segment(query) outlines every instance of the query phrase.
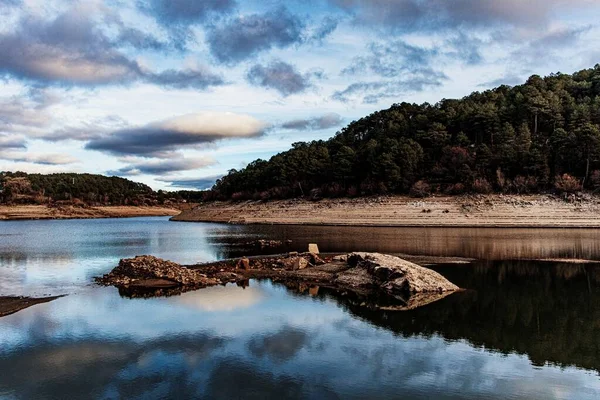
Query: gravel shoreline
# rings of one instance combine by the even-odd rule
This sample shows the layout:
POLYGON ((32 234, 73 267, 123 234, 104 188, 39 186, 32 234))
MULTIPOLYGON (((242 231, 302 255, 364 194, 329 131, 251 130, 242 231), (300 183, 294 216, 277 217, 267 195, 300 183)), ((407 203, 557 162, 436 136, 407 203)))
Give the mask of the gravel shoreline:
POLYGON ((322 225, 335 226, 427 227, 512 227, 559 228, 600 228, 600 197, 589 195, 562 197, 550 195, 474 195, 476 196, 436 197, 418 199, 402 196, 387 196, 351 199, 325 199, 318 201, 311 201, 299 199, 270 201, 220 202, 207 202, 173 217, 172 221, 189 222, 214 222, 238 224, 322 225))
POLYGON ((172 216, 177 215, 181 211, 172 208, 143 206, 144 207, 127 206, 77 207, 72 206, 50 207, 43 205, 17 205, 15 206, 0 206, 0 220, 32 220, 55 219, 84 219, 107 218, 123 218, 134 217, 157 216, 172 216))

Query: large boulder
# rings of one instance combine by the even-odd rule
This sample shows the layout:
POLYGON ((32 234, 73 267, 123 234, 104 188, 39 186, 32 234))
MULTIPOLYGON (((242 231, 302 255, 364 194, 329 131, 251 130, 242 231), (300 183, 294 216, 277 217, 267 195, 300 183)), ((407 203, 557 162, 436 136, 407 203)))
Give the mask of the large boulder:
POLYGON ((365 276, 367 273, 372 279, 371 284, 378 286, 385 291, 393 295, 411 295, 419 293, 440 293, 458 291, 459 287, 450 282, 440 274, 432 270, 415 264, 394 256, 387 255, 376 253, 353 253, 348 256, 348 263, 351 269, 347 271, 355 275, 365 276))

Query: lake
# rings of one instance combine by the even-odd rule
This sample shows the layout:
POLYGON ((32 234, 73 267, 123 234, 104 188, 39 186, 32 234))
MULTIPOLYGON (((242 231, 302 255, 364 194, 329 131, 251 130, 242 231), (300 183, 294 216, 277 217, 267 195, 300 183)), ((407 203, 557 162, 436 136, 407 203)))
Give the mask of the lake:
POLYGON ((168 222, 167 218, 0 222, 0 295, 69 295, 0 319, 0 399, 63 398, 340 398, 595 399, 600 397, 600 266, 596 264, 568 264, 555 259, 600 260, 600 230, 459 229, 244 226, 168 222), (93 286, 92 277, 108 272, 123 258, 147 253, 186 264, 256 253, 239 245, 258 238, 292 240, 292 245, 272 251, 304 250, 308 242, 317 242, 323 252, 369 251, 477 258, 472 264, 442 264, 431 267, 467 290, 422 308, 405 312, 369 310, 349 297, 323 289, 296 290, 266 281, 251 281, 248 287, 216 287, 166 298, 132 299, 120 296, 117 289, 93 286))

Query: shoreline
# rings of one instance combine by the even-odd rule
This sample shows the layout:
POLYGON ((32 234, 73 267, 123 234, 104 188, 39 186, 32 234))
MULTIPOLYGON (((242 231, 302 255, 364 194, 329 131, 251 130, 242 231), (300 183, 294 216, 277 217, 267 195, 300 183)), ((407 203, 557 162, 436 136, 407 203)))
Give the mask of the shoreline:
POLYGON ((50 302, 64 296, 54 296, 39 298, 26 297, 22 297, 0 296, 0 318, 13 314, 28 308, 36 305, 50 302))
POLYGON ((170 219, 179 222, 205 222, 254 225, 389 227, 456 228, 600 228, 600 197, 588 195, 566 201, 553 195, 471 195, 452 197, 447 196, 418 199, 403 196, 387 196, 346 199, 325 199, 318 201, 311 201, 299 199, 270 201, 218 202, 203 203, 191 210, 184 211, 170 219))
POLYGON ((43 205, 17 205, 15 206, 0 206, 0 221, 29 220, 55 220, 78 219, 94 219, 121 218, 163 216, 174 216, 182 212, 176 209, 167 207, 140 206, 105 206, 83 207, 66 206, 56 207, 50 207, 43 205))

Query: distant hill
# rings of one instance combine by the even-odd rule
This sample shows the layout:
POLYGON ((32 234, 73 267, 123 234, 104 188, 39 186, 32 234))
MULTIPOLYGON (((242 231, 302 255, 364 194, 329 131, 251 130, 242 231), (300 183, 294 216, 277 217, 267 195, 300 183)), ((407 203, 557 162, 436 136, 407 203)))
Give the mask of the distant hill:
POLYGON ((232 170, 214 185, 209 198, 230 199, 257 199, 286 198, 304 195, 319 197, 355 196, 388 193, 410 193, 416 196, 424 196, 432 192, 455 194, 466 192, 500 192, 523 193, 551 190, 572 191, 600 188, 600 64, 591 69, 583 70, 572 75, 554 74, 544 78, 533 76, 523 85, 513 87, 503 86, 483 92, 476 92, 460 100, 445 99, 436 104, 395 104, 390 108, 353 122, 329 140, 295 143, 290 150, 276 155, 267 161, 258 159, 241 170, 232 170))
POLYGON ((170 201, 198 201, 201 197, 201 192, 182 191, 176 192, 155 191, 145 184, 118 177, 108 177, 101 175, 71 173, 49 174, 29 174, 22 172, 0 172, 0 203, 43 204, 56 202, 77 203, 95 205, 146 205, 163 204, 170 201))

